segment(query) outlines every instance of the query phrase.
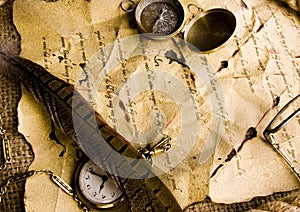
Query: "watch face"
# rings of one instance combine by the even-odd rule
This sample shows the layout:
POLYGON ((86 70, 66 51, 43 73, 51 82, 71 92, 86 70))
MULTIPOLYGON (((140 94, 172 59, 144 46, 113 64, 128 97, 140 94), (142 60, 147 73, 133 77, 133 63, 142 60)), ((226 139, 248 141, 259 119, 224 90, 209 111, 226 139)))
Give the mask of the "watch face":
POLYGON ((112 178, 110 174, 103 170, 92 162, 91 160, 87 160, 80 165, 77 172, 75 177, 77 182, 75 182, 76 188, 78 195, 86 205, 91 207, 98 208, 110 208, 115 206, 123 200, 124 200, 124 196, 121 189, 117 183, 114 178, 112 178))

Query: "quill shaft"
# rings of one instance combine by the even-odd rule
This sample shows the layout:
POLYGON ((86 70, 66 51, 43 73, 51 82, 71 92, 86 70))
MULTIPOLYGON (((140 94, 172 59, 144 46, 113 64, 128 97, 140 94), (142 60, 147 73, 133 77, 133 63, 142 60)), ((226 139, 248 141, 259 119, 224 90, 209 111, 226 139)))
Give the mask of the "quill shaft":
POLYGON ((104 120, 78 92, 74 90, 74 86, 63 81, 49 73, 41 66, 29 60, 17 56, 10 59, 12 64, 17 68, 16 75, 20 77, 26 89, 45 105, 51 117, 66 134, 77 143, 90 158, 98 165, 116 175, 120 176, 120 173, 127 175, 121 177, 122 183, 130 202, 132 211, 182 211, 176 200, 164 184, 154 174, 149 163, 143 159, 141 154, 124 138, 112 129, 104 120))

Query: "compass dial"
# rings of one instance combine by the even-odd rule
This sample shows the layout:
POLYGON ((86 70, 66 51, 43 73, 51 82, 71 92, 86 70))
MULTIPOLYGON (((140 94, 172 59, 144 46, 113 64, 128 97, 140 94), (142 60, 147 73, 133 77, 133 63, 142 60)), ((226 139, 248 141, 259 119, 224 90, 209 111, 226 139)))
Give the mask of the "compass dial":
POLYGON ((178 12, 177 11, 173 6, 168 3, 164 2, 154 2, 145 7, 141 14, 141 23, 148 34, 149 33, 156 33, 166 35, 170 34, 177 30, 179 26, 181 23, 178 12))

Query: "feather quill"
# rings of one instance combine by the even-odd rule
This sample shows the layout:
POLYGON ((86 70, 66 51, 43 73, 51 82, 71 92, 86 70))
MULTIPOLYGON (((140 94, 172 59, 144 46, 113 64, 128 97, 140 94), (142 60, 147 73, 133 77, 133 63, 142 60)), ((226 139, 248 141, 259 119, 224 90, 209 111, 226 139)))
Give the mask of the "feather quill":
POLYGON ((128 174, 119 178, 125 190, 131 206, 131 211, 182 211, 178 203, 169 190, 154 173, 150 165, 142 156, 125 138, 120 135, 106 123, 99 113, 95 112, 91 105, 75 90, 73 85, 69 84, 47 72, 43 67, 31 61, 21 57, 17 56, 10 58, 10 62, 15 68, 14 74, 20 78, 24 86, 34 97, 45 105, 52 119, 61 129, 68 136, 77 143, 90 158, 98 165, 115 175, 120 176, 121 172, 128 174))

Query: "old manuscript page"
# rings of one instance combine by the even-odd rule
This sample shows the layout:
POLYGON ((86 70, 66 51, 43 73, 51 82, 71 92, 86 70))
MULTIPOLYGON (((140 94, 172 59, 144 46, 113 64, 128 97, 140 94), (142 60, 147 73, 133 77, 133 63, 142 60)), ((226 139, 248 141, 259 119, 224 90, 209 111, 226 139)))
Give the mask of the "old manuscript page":
MULTIPOLYGON (((167 57, 146 58, 137 55, 121 61, 107 73, 97 85, 96 98, 90 99, 95 108, 106 120, 113 127, 130 141, 156 141, 166 134, 173 138, 173 148, 189 149, 188 153, 171 169, 160 177, 172 192, 183 208, 194 202, 201 201, 208 195, 216 202, 230 203, 249 200, 253 197, 299 188, 299 183, 282 159, 278 155, 264 140, 262 132, 281 107, 300 92, 299 78, 300 50, 300 28, 299 17, 272 1, 210 1, 187 1, 182 1, 185 9, 190 2, 199 5, 205 10, 218 7, 224 7, 233 12, 237 20, 237 25, 234 34, 224 47, 212 53, 204 55, 187 55, 192 62, 197 59, 201 68, 209 70, 208 75, 215 79, 221 89, 215 93, 207 88, 202 76, 176 62, 171 62, 167 57), (250 126, 257 129, 257 137, 246 142, 236 156, 225 162, 231 151, 240 147, 250 126), (157 89, 153 92, 147 88, 149 81, 144 81, 137 77, 145 71, 145 64, 155 70, 149 75, 157 89), (175 76, 158 82, 160 72, 175 76), (133 72, 122 72, 122 65, 133 72), (214 112, 214 104, 218 103, 220 98, 218 110, 214 112), (274 107, 274 100, 280 98, 279 104, 274 107), (129 86, 123 85, 125 77, 129 86), (215 172, 220 163, 224 165, 215 172), (119 107, 110 106, 118 103, 119 107), (120 112, 120 108, 126 109, 120 112), (194 106, 189 110, 190 105, 194 106)), ((88 81, 84 81, 84 66, 91 61, 95 62, 97 67, 102 67, 101 61, 95 60, 95 55, 101 54, 101 48, 106 50, 105 60, 114 59, 114 54, 107 53, 115 40, 119 40, 118 54, 129 48, 121 40, 138 32, 129 27, 128 15, 119 8, 120 1, 111 1, 61 0, 54 2, 48 2, 37 0, 15 1, 14 8, 14 21, 22 38, 22 56, 41 65, 54 75, 72 84, 82 83, 88 87, 88 81)), ((59 140, 66 145, 66 152, 62 153, 64 148, 48 137, 51 130, 50 121, 45 108, 37 102, 24 90, 19 109, 20 124, 19 129, 32 145, 36 157, 30 169, 49 169, 71 184, 74 170, 81 155, 80 150, 57 129, 56 133, 59 140)), ((30 212, 37 211, 80 211, 75 201, 54 185, 47 175, 37 175, 26 182, 26 210, 30 212)), ((164 46, 163 51, 171 50, 179 57, 180 53, 171 46, 164 46)), ((175 161, 176 155, 171 146, 170 158, 175 161)), ((188 22, 193 15, 186 10, 188 22)), ((159 164, 159 160, 154 158, 154 165, 159 164)), ((292 145, 290 151, 298 151, 292 145)))

